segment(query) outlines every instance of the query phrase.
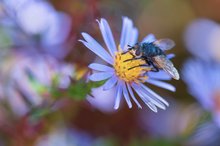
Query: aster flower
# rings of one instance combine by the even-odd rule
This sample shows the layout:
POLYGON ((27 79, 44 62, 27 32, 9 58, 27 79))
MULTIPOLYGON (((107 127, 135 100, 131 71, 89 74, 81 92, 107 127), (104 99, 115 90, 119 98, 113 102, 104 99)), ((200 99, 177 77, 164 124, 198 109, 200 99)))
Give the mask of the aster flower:
POLYGON ((186 62, 182 71, 183 80, 184 80, 188 87, 189 92, 197 99, 206 110, 210 111, 213 115, 214 120, 220 125, 220 64, 212 62, 208 62, 194 59, 194 60, 191 59, 186 62))
MULTIPOLYGON (((154 85, 173 91, 175 91, 175 87, 167 83, 160 81, 161 80, 169 80, 170 78, 163 70, 157 73, 149 72, 150 68, 142 67, 137 67, 131 70, 127 70, 130 68, 136 66, 140 64, 145 64, 145 61, 141 60, 137 60, 126 62, 124 61, 133 57, 129 53, 123 54, 122 52, 127 51, 127 45, 133 45, 137 42, 138 34, 138 30, 133 26, 133 22, 127 17, 123 17, 123 23, 121 35, 120 42, 117 49, 109 24, 103 17, 98 23, 104 40, 108 50, 108 52, 93 38, 87 33, 82 33, 82 35, 85 40, 80 40, 84 45, 107 63, 109 64, 107 65, 95 63, 90 64, 89 66, 94 72, 89 78, 90 80, 95 81, 107 80, 103 86, 103 90, 108 90, 115 86, 116 86, 116 96, 114 108, 118 109, 123 95, 130 109, 132 106, 131 97, 138 107, 142 108, 141 104, 139 103, 134 94, 134 90, 141 99, 149 108, 155 112, 157 112, 157 107, 164 109, 169 105, 168 102, 145 85, 144 82, 147 82, 154 85)), ((154 35, 150 34, 142 40, 145 42, 152 42, 156 40, 154 35)))

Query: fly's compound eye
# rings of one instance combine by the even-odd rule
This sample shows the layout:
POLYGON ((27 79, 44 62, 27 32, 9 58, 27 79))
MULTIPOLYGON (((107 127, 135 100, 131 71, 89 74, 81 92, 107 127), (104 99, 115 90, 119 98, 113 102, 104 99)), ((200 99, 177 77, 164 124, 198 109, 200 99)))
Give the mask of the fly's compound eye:
POLYGON ((135 52, 135 56, 138 57, 140 57, 142 55, 140 50, 136 50, 135 52))

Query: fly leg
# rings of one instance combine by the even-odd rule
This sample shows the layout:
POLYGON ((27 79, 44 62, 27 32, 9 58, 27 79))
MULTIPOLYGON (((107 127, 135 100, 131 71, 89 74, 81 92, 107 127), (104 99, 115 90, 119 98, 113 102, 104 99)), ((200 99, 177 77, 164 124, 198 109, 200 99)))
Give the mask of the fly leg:
POLYGON ((121 54, 123 55, 129 52, 130 50, 126 51, 121 54))
POLYGON ((126 45, 129 47, 127 51, 123 52, 122 55, 127 54, 125 53, 130 53, 134 58, 135 56, 130 52, 133 48, 133 47, 129 45, 126 45))
MULTIPOLYGON (((128 59, 123 62, 125 62, 134 60, 145 59, 142 57, 137 57, 136 59, 134 55, 134 58, 128 59)), ((132 53, 132 55, 133 55, 133 54, 132 53)))
POLYGON ((137 67, 148 67, 149 69, 149 65, 145 64, 141 64, 141 65, 134 66, 128 69, 129 70, 133 69, 137 67))
POLYGON ((151 67, 151 71, 154 72, 159 72, 159 69, 155 66, 154 65, 152 69, 151 67))
POLYGON ((148 65, 152 65, 151 71, 154 72, 159 72, 159 68, 155 66, 155 65, 152 61, 148 60, 146 61, 148 65))

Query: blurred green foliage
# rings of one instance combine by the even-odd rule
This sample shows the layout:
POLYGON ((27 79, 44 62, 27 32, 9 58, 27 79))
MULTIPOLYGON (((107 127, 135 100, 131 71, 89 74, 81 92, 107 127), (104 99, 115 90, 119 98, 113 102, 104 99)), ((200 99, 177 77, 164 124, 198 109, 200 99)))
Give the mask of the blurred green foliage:
POLYGON ((90 94, 92 89, 92 88, 96 88, 99 87, 105 83, 105 81, 94 82, 90 81, 87 84, 85 81, 81 80, 76 82, 74 83, 76 84, 73 84, 68 88, 67 93, 68 97, 73 98, 71 99, 81 100, 85 99, 87 94, 90 94))
POLYGON ((10 37, 7 33, 7 30, 3 29, 5 28, 0 27, 0 47, 1 49, 5 49, 9 48, 12 44, 12 41, 10 37))

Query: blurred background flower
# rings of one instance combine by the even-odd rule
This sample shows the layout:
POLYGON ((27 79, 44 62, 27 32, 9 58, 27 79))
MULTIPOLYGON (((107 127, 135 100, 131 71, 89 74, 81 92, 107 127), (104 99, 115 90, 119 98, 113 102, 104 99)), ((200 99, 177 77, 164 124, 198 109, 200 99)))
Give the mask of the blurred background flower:
POLYGON ((205 146, 211 145, 213 146, 217 146, 219 142, 220 139, 219 134, 219 129, 217 125, 212 122, 208 122, 203 124, 202 124, 194 131, 192 136, 191 136, 186 144, 187 145, 192 146, 196 145, 205 146))
MULTIPOLYGON (((52 5, 46 1, 36 0, 25 1, 20 1, 18 4, 16 0, 8 0, 10 1, 5 0, 2 4, 4 5, 3 9, 4 15, 2 25, 7 28, 11 36, 12 45, 19 46, 29 46, 30 49, 37 48, 46 53, 52 54, 56 57, 63 57, 67 54, 70 47, 66 45, 71 28, 71 20, 69 16, 65 13, 56 11, 52 5)), ((71 41, 71 45, 75 45, 71 41)))
POLYGON ((209 19, 200 18, 195 20, 188 25, 186 30, 185 32, 184 41, 185 39, 186 48, 195 56, 207 61, 212 59, 219 60, 220 56, 219 53, 220 51, 219 50, 220 46, 218 38, 220 37, 220 25, 216 22, 213 21, 209 19))
POLYGON ((103 87, 99 87, 97 88, 92 89, 91 96, 89 95, 87 96, 87 100, 88 100, 90 104, 99 110, 105 113, 110 113, 115 112, 114 106, 115 98, 114 99, 115 93, 115 88, 109 89, 111 90, 103 91, 103 87))
POLYGON ((5 60, 8 62, 7 65, 3 62, 1 68, 1 82, 2 92, 1 98, 7 101, 11 107, 14 112, 19 115, 23 115, 27 113, 30 107, 33 107, 51 103, 52 99, 51 98, 50 91, 52 87, 63 88, 63 89, 68 88, 71 82, 71 79, 74 75, 74 66, 72 65, 58 62, 56 59, 50 56, 34 55, 25 54, 17 53, 13 53, 5 60))
POLYGON ((146 133, 150 133, 151 137, 151 138, 155 138, 168 139, 174 141, 179 138, 182 137, 186 137, 192 132, 203 114, 201 108, 200 109, 198 105, 182 105, 179 103, 172 101, 169 103, 173 104, 167 110, 159 112, 158 114, 149 113, 145 114, 147 113, 145 111, 141 112, 139 116, 140 118, 140 123, 141 127, 145 132, 146 133))
POLYGON ((220 48, 218 38, 219 40, 220 25, 212 20, 206 19, 196 19, 187 27, 185 35, 185 40, 187 49, 194 55, 194 59, 189 59, 185 62, 182 73, 184 80, 188 86, 189 91, 201 104, 204 108, 212 113, 214 121, 219 125, 220 121, 219 112, 219 93, 220 83, 219 78, 220 80, 219 74, 220 70, 219 55, 220 48))

